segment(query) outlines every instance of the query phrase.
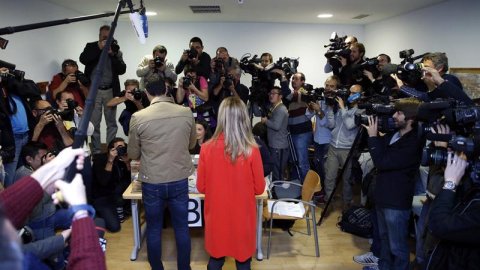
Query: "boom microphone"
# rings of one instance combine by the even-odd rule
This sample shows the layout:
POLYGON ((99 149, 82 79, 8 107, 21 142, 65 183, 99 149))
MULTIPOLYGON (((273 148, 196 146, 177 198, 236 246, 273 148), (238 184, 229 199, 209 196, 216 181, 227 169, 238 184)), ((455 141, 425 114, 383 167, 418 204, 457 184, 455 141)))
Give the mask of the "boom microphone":
POLYGON ((133 12, 135 13, 130 13, 129 16, 133 26, 138 39, 141 44, 145 44, 146 42, 146 38, 145 34, 143 30, 142 21, 138 12, 133 12))

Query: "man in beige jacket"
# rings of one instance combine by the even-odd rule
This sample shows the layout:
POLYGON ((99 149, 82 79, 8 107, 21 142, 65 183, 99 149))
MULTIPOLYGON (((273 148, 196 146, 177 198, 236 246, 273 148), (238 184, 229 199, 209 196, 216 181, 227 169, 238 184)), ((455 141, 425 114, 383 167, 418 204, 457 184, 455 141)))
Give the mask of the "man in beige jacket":
POLYGON ((165 204, 167 203, 171 214, 172 223, 175 235, 177 250, 177 263, 178 269, 190 269, 190 255, 191 247, 188 223, 188 182, 187 177, 193 173, 194 169, 189 150, 195 146, 196 140, 195 124, 191 109, 175 104, 161 77, 155 74, 147 78, 146 89, 147 96, 150 102, 150 106, 133 114, 130 123, 128 155, 133 159, 140 159, 139 179, 142 183, 142 191, 147 227, 147 241, 148 259, 152 269, 163 269, 161 258, 161 236, 165 204))

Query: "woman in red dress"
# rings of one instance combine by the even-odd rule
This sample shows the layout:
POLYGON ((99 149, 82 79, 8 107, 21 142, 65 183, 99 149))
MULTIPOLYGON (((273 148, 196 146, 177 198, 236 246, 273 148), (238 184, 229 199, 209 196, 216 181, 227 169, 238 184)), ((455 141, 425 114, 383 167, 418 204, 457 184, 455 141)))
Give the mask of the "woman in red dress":
POLYGON ((202 145, 198 167, 197 178, 197 189, 205 195, 204 215, 205 219, 205 247, 210 256, 208 269, 221 269, 227 256, 233 257, 236 261, 237 269, 250 269, 251 258, 256 248, 256 203, 255 196, 264 193, 265 183, 260 152, 253 136, 251 126, 245 105, 239 98, 229 97, 222 102, 219 109, 217 127, 212 139, 202 145))

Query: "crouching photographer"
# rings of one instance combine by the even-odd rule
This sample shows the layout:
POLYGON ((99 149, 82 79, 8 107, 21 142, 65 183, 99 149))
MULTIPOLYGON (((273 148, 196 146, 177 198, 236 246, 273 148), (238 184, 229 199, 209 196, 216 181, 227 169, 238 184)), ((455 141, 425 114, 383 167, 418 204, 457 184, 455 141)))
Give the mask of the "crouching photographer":
POLYGON ((122 138, 114 138, 108 145, 108 152, 96 155, 93 164, 93 194, 94 206, 99 216, 105 219, 106 229, 111 232, 118 232, 121 228, 121 224, 124 220, 124 206, 128 210, 128 206, 122 198, 123 193, 131 182, 131 176, 130 159, 127 153, 127 146, 125 142, 122 138))
POLYGON ((428 261, 427 269, 479 269, 480 265, 480 194, 478 172, 479 154, 475 153, 473 158, 467 161, 465 155, 457 152, 454 156, 450 151, 447 156, 447 160, 444 175, 445 182, 443 187, 433 202, 430 213, 428 225, 429 229, 429 233, 440 239, 428 261), (470 176, 464 172, 471 172, 470 176))

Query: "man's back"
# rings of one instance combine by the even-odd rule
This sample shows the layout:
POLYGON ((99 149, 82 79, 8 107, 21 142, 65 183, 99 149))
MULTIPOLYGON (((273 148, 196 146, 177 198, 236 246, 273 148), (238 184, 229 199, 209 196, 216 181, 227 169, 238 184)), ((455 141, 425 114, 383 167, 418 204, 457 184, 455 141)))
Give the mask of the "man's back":
POLYGON ((186 178, 193 173, 194 169, 188 149, 194 146, 196 141, 195 122, 190 109, 174 104, 169 97, 158 97, 153 99, 150 106, 134 114, 131 119, 130 126, 128 153, 133 160, 141 157, 139 180, 143 182, 152 183, 163 183, 175 181, 186 178))

